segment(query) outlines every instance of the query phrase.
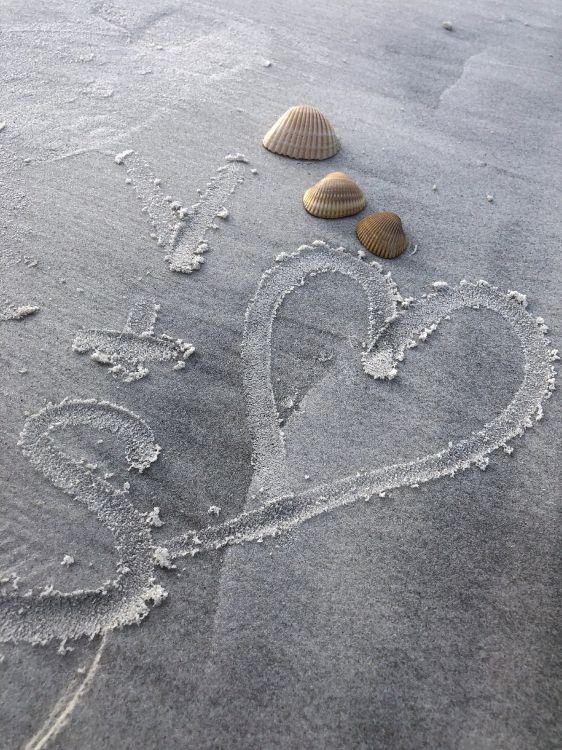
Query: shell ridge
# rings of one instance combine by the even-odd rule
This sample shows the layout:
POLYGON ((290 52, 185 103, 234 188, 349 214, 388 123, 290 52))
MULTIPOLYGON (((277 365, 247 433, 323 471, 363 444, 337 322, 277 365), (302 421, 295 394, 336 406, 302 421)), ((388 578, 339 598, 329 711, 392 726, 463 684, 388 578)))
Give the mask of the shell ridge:
POLYGON ((321 111, 309 105, 300 105, 289 109, 283 114, 264 136, 262 143, 265 148, 275 153, 298 159, 325 159, 334 155, 339 149, 339 144, 332 126, 329 121, 321 111))
POLYGON ((403 229, 400 217, 392 212, 379 212, 370 215, 359 221, 356 227, 356 233, 359 240, 366 249, 378 256, 389 259, 396 257, 406 250, 408 243, 408 239, 403 229))
POLYGON ((341 218, 358 213, 365 207, 365 197, 360 187, 347 175, 341 172, 333 172, 327 174, 305 192, 303 202, 305 209, 311 214, 320 218, 341 218))

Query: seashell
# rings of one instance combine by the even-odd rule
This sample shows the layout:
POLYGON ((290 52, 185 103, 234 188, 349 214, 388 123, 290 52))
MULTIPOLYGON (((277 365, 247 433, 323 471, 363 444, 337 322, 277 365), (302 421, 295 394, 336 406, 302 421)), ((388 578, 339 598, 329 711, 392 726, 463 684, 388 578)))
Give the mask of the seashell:
POLYGON ((384 258, 394 258, 404 252, 408 245, 408 239, 403 229, 400 217, 395 213, 383 211, 369 215, 358 222, 356 228, 356 233, 359 240, 366 249, 378 256, 384 258))
POLYGON ((339 149, 339 144, 333 128, 328 120, 317 108, 307 105, 292 107, 282 116, 277 121, 264 137, 262 143, 265 148, 275 153, 298 159, 326 159, 336 154, 339 149))
POLYGON ((317 217, 328 219, 334 219, 353 215, 364 209, 366 201, 363 192, 351 178, 342 172, 331 172, 306 191, 303 198, 304 207, 309 213, 317 217))

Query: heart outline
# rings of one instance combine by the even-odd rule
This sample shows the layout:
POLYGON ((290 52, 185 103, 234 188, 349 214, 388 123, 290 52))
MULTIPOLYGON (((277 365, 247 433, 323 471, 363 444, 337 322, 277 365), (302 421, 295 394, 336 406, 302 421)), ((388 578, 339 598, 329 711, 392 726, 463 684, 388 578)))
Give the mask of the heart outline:
POLYGON ((464 280, 454 288, 443 282, 434 282, 434 291, 417 301, 402 298, 396 285, 378 262, 367 263, 339 248, 332 248, 322 241, 316 241, 310 245, 303 245, 293 254, 282 253, 277 258, 278 266, 266 270, 248 307, 242 349, 244 379, 253 449, 253 463, 266 495, 275 495, 260 506, 222 524, 176 537, 167 543, 172 558, 275 536, 323 512, 403 486, 414 486, 476 466, 483 469, 489 464, 487 456, 524 432, 543 416, 543 402, 550 397, 554 388, 556 373, 552 362, 558 359, 557 350, 550 350, 543 319, 531 316, 526 310, 526 298, 517 292, 503 293, 482 279, 475 284, 464 280), (297 494, 284 490, 277 477, 285 470, 284 445, 271 380, 271 339, 275 315, 286 296, 299 286, 303 286, 308 276, 329 272, 341 273, 361 282, 374 282, 374 289, 366 288, 369 313, 369 341, 362 355, 363 370, 377 379, 393 379, 407 349, 417 345, 416 338, 425 341, 446 315, 459 309, 484 307, 498 314, 512 326, 520 342, 525 360, 523 382, 506 408, 480 430, 436 453, 424 457, 342 478, 310 488, 297 494), (259 404, 252 403, 256 377, 267 378, 259 404), (269 319, 259 317, 269 311, 269 319), (379 297, 382 303, 378 307, 374 304, 379 297), (381 329, 374 330, 378 320, 381 329), (397 302, 404 308, 398 312, 397 302))

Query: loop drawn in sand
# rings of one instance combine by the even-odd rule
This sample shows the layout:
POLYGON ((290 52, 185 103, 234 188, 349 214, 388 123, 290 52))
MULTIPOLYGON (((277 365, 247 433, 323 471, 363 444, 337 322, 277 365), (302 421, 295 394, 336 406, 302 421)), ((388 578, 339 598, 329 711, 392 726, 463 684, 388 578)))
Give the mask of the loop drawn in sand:
POLYGON ((167 594, 154 580, 155 559, 150 530, 124 490, 118 490, 87 465, 68 456, 56 444, 54 437, 58 431, 79 425, 113 433, 123 441, 128 466, 141 472, 157 459, 159 451, 151 430, 139 417, 121 407, 93 400, 66 400, 57 405, 49 405, 26 420, 18 443, 34 468, 41 472, 53 485, 85 506, 112 534, 120 557, 117 579, 97 589, 62 592, 49 587, 40 592, 3 592, 0 596, 0 641, 45 643, 53 639, 68 639, 94 635, 128 624, 140 622, 149 611, 149 605, 159 604, 167 594))

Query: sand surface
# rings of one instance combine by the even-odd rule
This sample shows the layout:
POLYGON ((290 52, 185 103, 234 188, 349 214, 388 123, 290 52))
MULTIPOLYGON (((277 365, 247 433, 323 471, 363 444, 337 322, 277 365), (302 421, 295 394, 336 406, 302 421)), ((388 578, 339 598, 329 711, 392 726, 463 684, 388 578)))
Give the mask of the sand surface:
POLYGON ((548 750, 562 746, 560 519, 562 410, 552 371, 562 344, 560 6, 553 0, 541 2, 322 2, 53 2, 5 0, 0 7, 0 405, 0 749, 242 748, 548 750), (348 172, 365 190, 368 211, 391 210, 401 215, 412 244, 401 258, 373 266, 354 236, 356 217, 323 223, 303 211, 302 193, 330 170, 348 172), (341 151, 327 162, 297 162, 263 150, 259 139, 289 105, 311 103, 328 115, 341 141, 341 151))

